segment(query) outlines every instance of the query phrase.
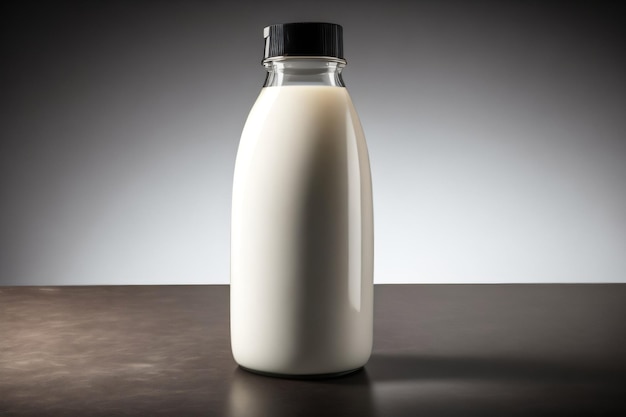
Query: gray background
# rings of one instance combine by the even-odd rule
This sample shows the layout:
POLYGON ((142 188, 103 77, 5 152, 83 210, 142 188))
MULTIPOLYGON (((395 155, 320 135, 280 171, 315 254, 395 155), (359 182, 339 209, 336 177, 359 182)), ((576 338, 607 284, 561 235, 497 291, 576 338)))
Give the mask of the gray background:
POLYGON ((232 175, 239 133, 262 84, 262 28, 269 23, 308 20, 334 21, 343 25, 348 66, 344 76, 367 134, 375 188, 376 282, 626 282, 626 96, 623 13, 603 2, 347 2, 293 1, 206 2, 190 1, 60 3, 3 6, 0 171, 0 284, 191 284, 228 282, 230 199, 232 175))

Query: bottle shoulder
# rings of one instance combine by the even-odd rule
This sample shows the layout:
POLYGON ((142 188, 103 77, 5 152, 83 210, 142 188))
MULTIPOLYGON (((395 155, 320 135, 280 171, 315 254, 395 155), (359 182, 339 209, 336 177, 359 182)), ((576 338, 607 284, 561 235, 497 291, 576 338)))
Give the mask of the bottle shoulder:
MULTIPOLYGON (((335 111, 355 111, 349 94, 345 87, 315 86, 305 85, 301 86, 264 87, 260 92, 249 114, 260 113, 266 116, 268 112, 278 111, 283 114, 296 113, 308 114, 312 117, 319 117, 321 113, 326 113, 324 109, 329 108, 335 111)), ((276 117, 287 117, 278 115, 276 117)))

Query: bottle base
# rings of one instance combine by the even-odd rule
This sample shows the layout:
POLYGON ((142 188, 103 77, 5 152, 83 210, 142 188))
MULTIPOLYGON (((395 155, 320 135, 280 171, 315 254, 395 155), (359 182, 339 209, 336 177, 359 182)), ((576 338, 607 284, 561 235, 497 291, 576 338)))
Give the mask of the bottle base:
POLYGON ((240 368, 246 371, 256 374, 264 376, 277 378, 288 379, 304 379, 308 380, 323 379, 327 379, 340 377, 344 376, 361 371, 364 367, 364 366, 344 371, 335 372, 331 373, 315 374, 284 374, 261 371, 249 368, 239 365, 240 368))

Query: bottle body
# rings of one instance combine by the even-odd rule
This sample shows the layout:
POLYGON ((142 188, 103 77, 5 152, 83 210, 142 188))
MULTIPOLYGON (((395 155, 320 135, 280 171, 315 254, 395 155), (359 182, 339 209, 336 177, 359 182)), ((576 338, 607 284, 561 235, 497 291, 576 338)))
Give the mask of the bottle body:
POLYGON ((365 138, 356 112, 345 87, 324 85, 279 85, 263 88, 249 115, 242 134, 236 161, 233 189, 231 243, 231 340, 234 359, 245 368, 268 373, 292 375, 306 375, 338 373, 360 368, 366 363, 371 353, 373 328, 373 215, 370 167, 365 138))

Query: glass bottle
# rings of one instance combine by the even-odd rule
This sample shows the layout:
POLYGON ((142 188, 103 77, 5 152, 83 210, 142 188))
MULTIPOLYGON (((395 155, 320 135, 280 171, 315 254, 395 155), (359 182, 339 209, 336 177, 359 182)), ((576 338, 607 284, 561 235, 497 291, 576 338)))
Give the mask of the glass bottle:
POLYGON ((235 361, 245 369, 272 375, 315 376, 350 372, 363 367, 371 354, 373 331, 373 210, 370 168, 366 143, 360 121, 340 75, 344 66, 341 25, 327 23, 291 23, 270 26, 264 29, 265 49, 263 64, 268 72, 263 88, 249 115, 242 133, 236 160, 233 188, 231 236, 231 344, 235 361))

